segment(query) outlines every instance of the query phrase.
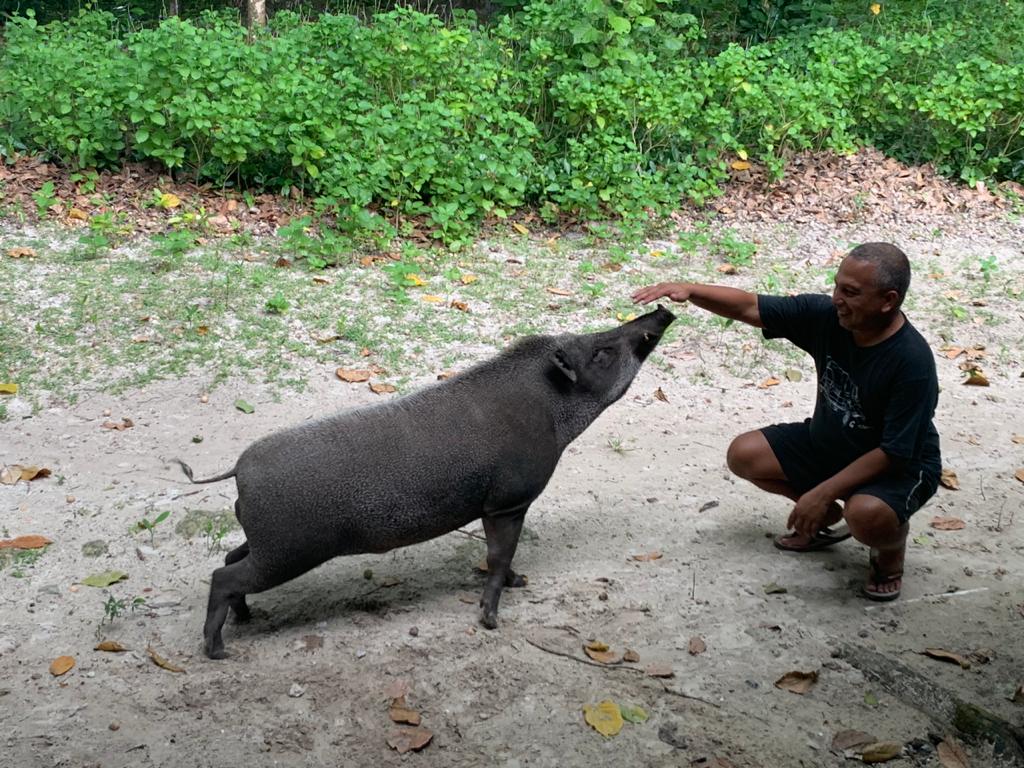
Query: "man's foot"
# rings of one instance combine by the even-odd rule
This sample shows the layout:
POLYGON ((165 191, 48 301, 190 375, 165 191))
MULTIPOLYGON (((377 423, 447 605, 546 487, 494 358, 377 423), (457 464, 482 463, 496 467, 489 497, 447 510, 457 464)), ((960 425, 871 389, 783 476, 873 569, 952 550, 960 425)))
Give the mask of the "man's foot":
POLYGON ((903 574, 904 550, 882 552, 872 548, 869 560, 870 571, 868 580, 862 588, 862 594, 870 600, 884 602, 895 600, 900 596, 903 574))
POLYGON ((842 507, 837 503, 833 502, 830 506, 821 527, 814 535, 809 537, 795 532, 791 532, 777 536, 773 540, 774 546, 782 551, 807 552, 824 549, 845 540, 851 536, 850 531, 844 526, 838 529, 834 527, 842 521, 842 507))

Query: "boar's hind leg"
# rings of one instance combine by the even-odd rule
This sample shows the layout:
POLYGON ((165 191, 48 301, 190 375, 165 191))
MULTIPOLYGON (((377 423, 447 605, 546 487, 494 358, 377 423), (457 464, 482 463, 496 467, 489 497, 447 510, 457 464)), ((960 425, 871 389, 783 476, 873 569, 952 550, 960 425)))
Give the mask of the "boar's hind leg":
POLYGON ((215 570, 212 575, 207 614, 204 627, 205 652, 210 659, 221 659, 227 656, 224 647, 221 633, 229 607, 235 609, 237 614, 241 608, 243 617, 248 610, 244 600, 246 594, 260 592, 275 585, 260 577, 251 557, 246 556, 230 564, 215 570))
POLYGON ((506 586, 523 586, 526 582, 512 570, 511 565, 517 546, 527 506, 503 511, 492 515, 485 514, 482 520, 487 542, 487 555, 488 577, 480 603, 482 610, 480 621, 486 628, 493 629, 497 627, 497 611, 502 589, 506 586))
MULTIPOLYGON (((235 615, 236 622, 248 622, 251 618, 251 613, 246 601, 244 594, 231 599, 230 606, 235 615)), ((225 565, 230 565, 243 559, 249 554, 249 545, 247 541, 228 553, 225 557, 225 565)))

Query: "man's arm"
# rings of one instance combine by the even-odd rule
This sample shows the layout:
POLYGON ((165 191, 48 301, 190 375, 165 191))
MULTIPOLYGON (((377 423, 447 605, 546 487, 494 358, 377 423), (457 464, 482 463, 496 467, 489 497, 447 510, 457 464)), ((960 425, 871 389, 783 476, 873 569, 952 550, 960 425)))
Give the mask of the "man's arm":
POLYGON ((813 536, 821 526, 828 506, 834 501, 845 498, 854 490, 881 476, 893 466, 893 460, 879 447, 864 454, 840 471, 805 493, 798 500, 787 522, 787 526, 808 537, 813 536))
POLYGON ((703 309, 724 317, 743 322, 758 328, 764 327, 761 321, 757 295, 746 291, 729 287, 689 283, 661 283, 645 287, 635 292, 632 297, 634 302, 645 304, 664 297, 676 302, 689 302, 703 309))

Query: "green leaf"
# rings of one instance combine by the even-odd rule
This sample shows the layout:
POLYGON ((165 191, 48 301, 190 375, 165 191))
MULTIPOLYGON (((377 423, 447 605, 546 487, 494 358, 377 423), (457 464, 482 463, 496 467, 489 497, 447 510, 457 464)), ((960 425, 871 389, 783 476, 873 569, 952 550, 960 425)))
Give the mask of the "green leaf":
POLYGON ((135 139, 136 143, 144 143, 148 140, 150 135, 148 130, 140 129, 135 134, 135 139))
POLYGON ((157 516, 153 522, 153 525, 159 524, 167 518, 170 514, 170 510, 166 510, 157 516))
POLYGON ((871 691, 867 691, 864 696, 864 702, 869 706, 878 706, 879 701, 876 695, 871 691))
POLYGON ((595 68, 601 65, 600 59, 592 53, 586 52, 581 57, 581 61, 586 68, 595 68))
POLYGON ((237 409, 247 414, 250 414, 254 412, 254 407, 243 399, 237 399, 234 404, 237 409))
POLYGON ((618 34, 626 34, 631 30, 632 26, 628 19, 612 14, 610 14, 608 18, 608 22, 611 29, 618 34))
POLYGON ((624 705, 620 704, 619 707, 622 718, 627 721, 633 723, 641 723, 646 721, 649 717, 648 713, 641 707, 637 705, 624 705))
POLYGON ((101 588, 107 587, 120 581, 129 578, 126 572, 116 571, 107 571, 90 575, 80 582, 84 585, 101 588))

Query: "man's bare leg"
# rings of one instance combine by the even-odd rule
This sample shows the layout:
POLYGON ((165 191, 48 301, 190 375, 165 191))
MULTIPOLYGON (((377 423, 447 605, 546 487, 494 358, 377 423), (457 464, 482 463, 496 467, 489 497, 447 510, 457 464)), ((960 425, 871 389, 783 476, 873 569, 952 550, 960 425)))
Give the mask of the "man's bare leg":
POLYGON ((902 585, 902 578, 909 524, 900 522, 894 510, 879 498, 864 494, 855 494, 847 502, 844 515, 848 526, 855 539, 870 547, 873 566, 863 590, 867 596, 883 600, 888 596, 898 595, 902 585))
MULTIPOLYGON (((762 490, 797 501, 800 496, 790 484, 770 445, 760 429, 738 435, 731 443, 727 452, 727 462, 731 471, 738 476, 749 481, 762 490)), ((809 544, 810 538, 794 532, 780 538, 780 543, 784 543, 787 547, 798 549, 809 544)), ((831 526, 843 520, 843 508, 834 501, 830 506, 822 526, 831 526)))

